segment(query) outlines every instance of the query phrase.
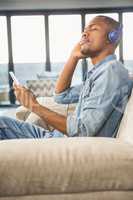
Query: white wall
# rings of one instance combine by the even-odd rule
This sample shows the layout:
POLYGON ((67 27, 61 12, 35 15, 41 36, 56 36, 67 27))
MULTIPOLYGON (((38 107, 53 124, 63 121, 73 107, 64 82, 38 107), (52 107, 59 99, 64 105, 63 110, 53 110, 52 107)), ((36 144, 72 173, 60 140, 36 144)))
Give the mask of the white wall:
POLYGON ((14 10, 27 9, 50 9, 75 8, 94 8, 113 7, 124 7, 133 6, 133 0, 0 0, 0 10, 11 10, 16 9, 14 10))

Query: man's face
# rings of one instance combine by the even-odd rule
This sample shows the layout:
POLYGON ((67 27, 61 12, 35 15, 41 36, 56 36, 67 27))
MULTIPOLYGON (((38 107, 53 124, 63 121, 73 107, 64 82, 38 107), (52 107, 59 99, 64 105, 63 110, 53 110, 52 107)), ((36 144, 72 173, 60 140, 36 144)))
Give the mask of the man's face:
POLYGON ((82 53, 91 57, 98 55, 100 53, 105 50, 105 49, 109 43, 107 37, 107 33, 109 32, 109 28, 105 22, 100 18, 96 17, 97 18, 94 18, 84 30, 80 43, 81 47, 81 53, 82 53))

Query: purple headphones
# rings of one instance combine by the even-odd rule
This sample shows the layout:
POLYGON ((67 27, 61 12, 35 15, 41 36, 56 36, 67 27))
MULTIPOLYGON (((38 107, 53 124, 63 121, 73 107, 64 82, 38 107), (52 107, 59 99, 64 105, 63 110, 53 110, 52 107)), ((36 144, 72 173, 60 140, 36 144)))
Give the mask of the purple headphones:
POLYGON ((111 43, 117 43, 119 40, 122 34, 122 30, 123 28, 121 24, 120 25, 120 26, 112 31, 108 33, 108 38, 111 43))

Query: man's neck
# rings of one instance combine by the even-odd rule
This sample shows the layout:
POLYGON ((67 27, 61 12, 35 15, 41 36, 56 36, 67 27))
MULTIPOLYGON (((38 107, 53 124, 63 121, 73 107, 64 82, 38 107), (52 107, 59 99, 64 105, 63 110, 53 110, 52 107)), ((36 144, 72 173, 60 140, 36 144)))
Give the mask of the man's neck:
POLYGON ((93 65, 95 65, 103 60, 108 56, 114 53, 115 52, 110 51, 112 52, 104 52, 94 57, 91 57, 91 61, 93 65))

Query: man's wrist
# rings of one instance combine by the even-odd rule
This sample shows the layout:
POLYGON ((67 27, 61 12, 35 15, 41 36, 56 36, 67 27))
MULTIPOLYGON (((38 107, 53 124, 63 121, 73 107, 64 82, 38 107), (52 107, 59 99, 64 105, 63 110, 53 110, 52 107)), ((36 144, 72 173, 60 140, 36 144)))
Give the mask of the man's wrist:
POLYGON ((72 54, 70 55, 70 59, 71 59, 76 62, 77 62, 81 59, 76 55, 72 54))
POLYGON ((33 103, 30 109, 32 111, 30 112, 38 113, 41 106, 38 102, 34 103, 33 103))

